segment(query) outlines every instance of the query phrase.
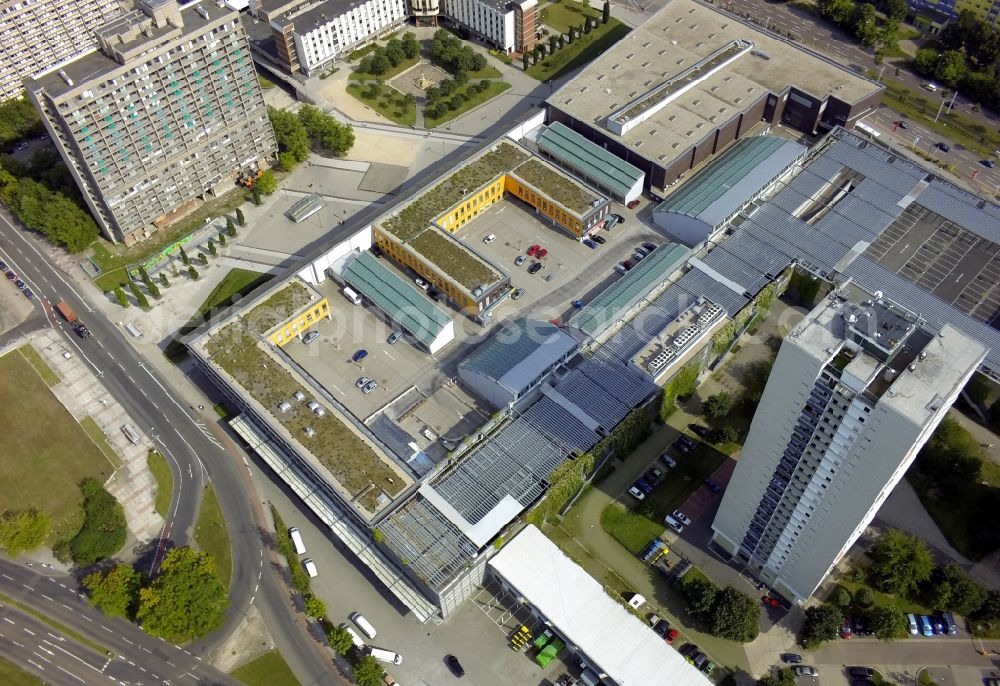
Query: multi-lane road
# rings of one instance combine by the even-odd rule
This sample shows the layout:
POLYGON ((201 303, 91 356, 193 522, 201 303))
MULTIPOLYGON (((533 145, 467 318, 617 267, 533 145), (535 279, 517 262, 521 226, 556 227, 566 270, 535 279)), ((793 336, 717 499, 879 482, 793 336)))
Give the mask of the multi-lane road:
POLYGON ((297 625, 285 586, 269 563, 260 529, 265 522, 258 504, 250 495, 254 490, 241 460, 226 452, 209 428, 198 422, 188 408, 178 401, 157 372, 125 341, 122 330, 92 307, 87 298, 49 260, 49 248, 18 226, 5 209, 0 210, 0 256, 31 286, 50 324, 62 330, 66 343, 91 367, 106 389, 152 439, 157 447, 168 459, 174 474, 174 494, 163 538, 165 546, 184 546, 189 540, 206 478, 212 482, 229 529, 232 547, 233 571, 226 625, 189 649, 203 656, 234 630, 252 603, 256 603, 276 644, 304 684, 339 684, 321 650, 297 625), (81 341, 43 303, 67 299, 94 335, 81 341))

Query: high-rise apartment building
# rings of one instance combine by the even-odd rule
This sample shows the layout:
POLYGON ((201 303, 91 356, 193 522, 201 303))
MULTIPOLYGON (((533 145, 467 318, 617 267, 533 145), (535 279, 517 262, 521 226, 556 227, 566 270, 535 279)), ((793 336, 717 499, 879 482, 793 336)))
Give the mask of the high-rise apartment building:
POLYGON ((809 597, 864 530, 984 358, 985 348, 949 324, 932 331, 918 315, 882 297, 882 293, 869 294, 849 283, 827 297, 784 339, 752 422, 742 454, 713 523, 714 542, 783 595, 800 602, 809 597))
POLYGON ((119 0, 3 0, 0 4, 0 101, 18 97, 23 89, 24 80, 84 52, 92 50, 96 44, 93 28, 122 15, 124 11, 119 0))
POLYGON ((236 175, 256 171, 277 148, 239 14, 221 5, 199 2, 180 8, 175 0, 136 0, 136 9, 95 30, 100 48, 26 82, 27 90, 99 225, 110 240, 133 244, 196 207, 198 202, 231 186, 236 175))

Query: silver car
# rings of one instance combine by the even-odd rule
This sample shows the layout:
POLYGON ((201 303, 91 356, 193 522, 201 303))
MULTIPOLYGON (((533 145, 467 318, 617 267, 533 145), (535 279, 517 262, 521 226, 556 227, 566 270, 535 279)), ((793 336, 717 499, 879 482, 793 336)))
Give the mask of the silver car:
POLYGON ((379 386, 375 380, 369 380, 362 388, 363 393, 368 394, 375 390, 379 386))
POLYGON ((358 378, 355 385, 359 389, 363 389, 371 380, 368 376, 363 376, 358 378))

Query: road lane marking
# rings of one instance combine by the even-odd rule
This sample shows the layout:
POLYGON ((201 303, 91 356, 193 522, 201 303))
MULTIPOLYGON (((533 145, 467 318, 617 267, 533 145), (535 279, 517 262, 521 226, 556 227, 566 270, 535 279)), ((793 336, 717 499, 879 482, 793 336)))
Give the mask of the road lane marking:
POLYGON ((84 679, 81 678, 75 674, 67 670, 62 667, 57 665, 57 668, 61 671, 77 680, 82 683, 85 683, 84 679))
POLYGON ((26 659, 27 662, 32 665, 37 669, 41 671, 45 671, 43 667, 32 660, 30 659, 26 659))
POLYGON ((73 611, 72 610, 74 609, 64 603, 60 603, 65 609, 73 611))
POLYGON ((93 620, 87 616, 82 614, 80 616, 84 619, 89 622, 92 622, 93 620))
POLYGON ((50 597, 43 593, 40 595, 45 599, 51 602, 53 601, 53 598, 50 597))
POLYGON ((113 633, 112 629, 109 628, 104 625, 101 625, 101 628, 106 631, 110 633, 113 633))
POLYGON ((122 637, 123 639, 124 640, 131 645, 136 645, 132 641, 124 637, 122 637))
POLYGON ((32 636, 38 635, 36 633, 25 627, 24 626, 23 631, 26 633, 32 636))
POLYGON ((15 580, 10 576, 5 573, 3 573, 2 576, 6 579, 11 581, 15 580))
POLYGON ((33 592, 34 590, 34 588, 26 584, 22 584, 23 587, 28 590, 33 592))
POLYGON ((2 618, 7 622, 13 625, 16 623, 12 620, 6 617, 2 618))

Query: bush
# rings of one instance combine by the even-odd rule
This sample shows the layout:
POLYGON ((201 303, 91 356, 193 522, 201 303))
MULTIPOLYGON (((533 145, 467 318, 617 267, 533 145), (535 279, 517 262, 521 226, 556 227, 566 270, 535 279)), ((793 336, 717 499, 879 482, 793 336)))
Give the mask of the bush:
POLYGON ((719 419, 725 417, 730 411, 732 407, 732 397, 726 392, 722 391, 708 397, 703 404, 703 410, 708 417, 715 419, 719 419))
POLYGON ((50 521, 48 514, 32 509, 17 511, 8 511, 0 515, 0 545, 9 557, 15 557, 39 547, 44 541, 49 531, 50 521))
POLYGON ((88 478, 81 485, 84 496, 84 522, 79 532, 70 543, 69 548, 72 559, 80 567, 86 567, 115 554, 125 544, 127 532, 124 511, 120 504, 96 479, 88 478))
POLYGON ((830 602, 834 605, 840 608, 848 608, 852 602, 852 598, 850 593, 845 587, 838 587, 835 592, 831 595, 830 602))
POLYGON ((818 646, 820 642, 836 639, 839 635, 840 629, 844 619, 843 613, 841 609, 829 603, 825 603, 818 606, 807 608, 805 612, 805 621, 802 632, 804 642, 807 648, 811 646, 818 646))
POLYGON ((869 608, 874 604, 875 598, 874 593, 869 587, 861 587, 855 592, 854 601, 860 608, 869 608))
POLYGON ((709 441, 716 444, 735 443, 739 438, 739 434, 736 428, 727 425, 713 429, 709 435, 709 441))

